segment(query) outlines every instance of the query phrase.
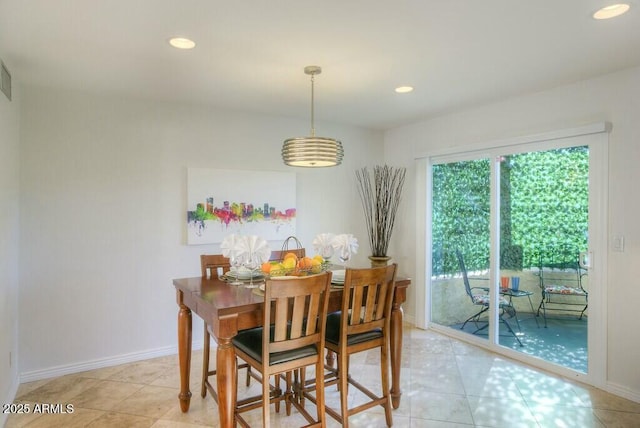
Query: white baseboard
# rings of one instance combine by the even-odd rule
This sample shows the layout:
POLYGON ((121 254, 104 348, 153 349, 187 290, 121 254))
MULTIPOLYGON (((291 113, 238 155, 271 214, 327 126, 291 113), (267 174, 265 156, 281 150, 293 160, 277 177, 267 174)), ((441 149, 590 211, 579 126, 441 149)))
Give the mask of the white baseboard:
MULTIPOLYGON (((8 393, 8 395, 2 403, 12 403, 15 399, 19 385, 18 380, 16 376, 13 381, 8 393)), ((4 427, 8 418, 8 413, 0 412, 0 427, 4 427)))
POLYGON ((621 397, 626 398, 635 402, 640 403, 640 392, 631 390, 628 387, 619 385, 615 383, 607 382, 607 391, 611 393, 621 397))
MULTIPOLYGON (((133 362, 175 354, 177 353, 177 346, 169 346, 150 350, 137 352, 72 364, 64 365, 26 372, 20 374, 20 383, 30 382, 55 377, 113 366, 133 362)), ((192 350, 198 350, 203 348, 203 340, 192 342, 192 350)))

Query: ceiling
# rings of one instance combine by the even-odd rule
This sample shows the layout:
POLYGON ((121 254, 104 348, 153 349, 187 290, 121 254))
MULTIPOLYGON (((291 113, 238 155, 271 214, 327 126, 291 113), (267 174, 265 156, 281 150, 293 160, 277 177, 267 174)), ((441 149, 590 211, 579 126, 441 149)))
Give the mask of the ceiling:
POLYGON ((0 0, 0 56, 17 83, 202 104, 228 109, 309 118, 310 81, 303 71, 304 65, 322 65, 323 71, 316 79, 316 122, 330 121, 381 130, 433 116, 523 94, 530 93, 640 65, 640 0, 626 0, 631 6, 629 13, 607 21, 593 20, 592 12, 615 1, 589 0, 318 0, 314 2, 305 0, 0 0), (171 36, 186 36, 198 43, 194 50, 177 50, 166 43, 171 36), (393 89, 402 84, 416 87, 412 94, 396 94, 393 89))

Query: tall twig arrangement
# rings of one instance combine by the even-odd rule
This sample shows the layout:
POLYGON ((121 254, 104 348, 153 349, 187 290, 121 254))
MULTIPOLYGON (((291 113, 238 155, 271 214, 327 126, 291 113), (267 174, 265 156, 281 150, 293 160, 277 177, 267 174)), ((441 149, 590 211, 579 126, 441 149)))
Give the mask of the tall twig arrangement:
POLYGON ((386 256, 395 220, 396 214, 400 201, 406 173, 406 168, 396 168, 385 165, 373 167, 373 181, 370 173, 366 167, 356 171, 359 195, 362 202, 372 255, 377 257, 386 256))

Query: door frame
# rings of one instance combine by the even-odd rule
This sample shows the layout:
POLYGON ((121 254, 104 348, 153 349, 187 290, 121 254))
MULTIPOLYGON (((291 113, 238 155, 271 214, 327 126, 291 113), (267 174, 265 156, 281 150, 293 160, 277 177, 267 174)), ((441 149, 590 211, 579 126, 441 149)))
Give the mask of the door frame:
MULTIPOLYGON (((604 121, 586 126, 483 143, 472 146, 452 148, 419 155, 415 158, 416 176, 416 284, 426 284, 416 290, 416 325, 420 328, 431 329, 540 368, 602 388, 606 387, 607 348, 599 344, 607 344, 607 277, 608 179, 608 137, 612 126, 604 121), (539 150, 563 147, 586 144, 572 142, 575 138, 586 136, 589 149, 589 257, 590 261, 589 274, 588 366, 587 373, 578 372, 499 345, 495 339, 498 326, 494 323, 489 340, 477 338, 431 322, 430 296, 431 286, 431 204, 432 196, 431 183, 432 165, 434 158, 440 163, 450 157, 456 160, 470 159, 482 156, 494 159, 496 154, 507 148, 510 154, 515 147, 519 153, 525 151, 527 146, 539 150), (566 140, 559 145, 558 140, 566 140)), ((497 243, 493 241, 495 233, 491 233, 492 249, 491 273, 495 275, 497 261, 493 260, 497 243)), ((492 227, 499 226, 498 210, 493 209, 491 216, 492 227)), ((491 186, 496 185, 494 172, 491 186)), ((497 305, 493 312, 497 317, 497 305)), ((497 301, 497 292, 492 297, 497 301)), ((492 194, 492 204, 496 200, 492 194)))

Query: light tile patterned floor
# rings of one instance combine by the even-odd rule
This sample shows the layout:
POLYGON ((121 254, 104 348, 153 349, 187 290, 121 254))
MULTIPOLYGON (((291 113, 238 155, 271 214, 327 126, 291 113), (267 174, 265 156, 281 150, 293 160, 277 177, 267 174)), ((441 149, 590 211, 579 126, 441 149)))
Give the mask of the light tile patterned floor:
MULTIPOLYGON (((402 404, 393 414, 394 427, 432 427, 436 428, 471 427, 578 427, 640 427, 640 404, 541 371, 431 331, 421 330, 406 326, 402 366, 402 404)), ((179 380, 176 355, 23 384, 19 389, 15 403, 41 404, 46 403, 74 404, 73 414, 43 414, 11 415, 5 427, 162 427, 189 428, 205 426, 218 426, 216 405, 209 395, 204 399, 199 396, 202 352, 194 352, 191 373, 192 398, 190 412, 182 414, 177 399, 179 380)), ((354 377, 374 385, 379 376, 377 353, 363 354, 352 358, 351 369, 354 377)), ((383 409, 376 408, 350 418, 350 425, 356 427, 385 427, 383 409)), ((272 411, 272 427, 292 427, 304 425, 304 420, 297 414, 287 417, 272 411)), ((327 388, 327 403, 336 407, 340 397, 334 388, 327 388)), ((247 414, 252 426, 261 426, 261 414, 259 410, 247 414)), ((251 387, 240 394, 260 391, 254 381, 251 387)), ((351 388, 352 403, 360 399, 351 388)), ((329 418, 327 427, 337 427, 337 423, 329 418)))

